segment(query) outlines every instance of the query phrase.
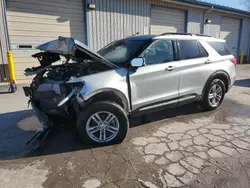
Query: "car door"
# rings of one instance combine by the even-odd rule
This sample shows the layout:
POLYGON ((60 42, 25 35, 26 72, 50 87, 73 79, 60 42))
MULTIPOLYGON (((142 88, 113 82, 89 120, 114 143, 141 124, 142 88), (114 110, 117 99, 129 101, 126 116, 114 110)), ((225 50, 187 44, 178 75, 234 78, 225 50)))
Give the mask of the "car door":
POLYGON ((173 104, 177 104, 179 81, 179 63, 175 61, 175 43, 171 40, 155 40, 141 55, 145 61, 145 66, 140 67, 136 70, 131 72, 130 77, 131 92, 132 106, 133 110, 139 109, 144 110, 164 105, 173 104))
POLYGON ((208 53, 202 45, 201 42, 203 41, 191 40, 179 40, 178 43, 180 60, 179 65, 180 75, 180 79, 179 94, 180 100, 190 99, 195 97, 201 95, 202 91, 207 80, 212 73, 212 69, 208 68, 211 64, 212 60, 208 53))

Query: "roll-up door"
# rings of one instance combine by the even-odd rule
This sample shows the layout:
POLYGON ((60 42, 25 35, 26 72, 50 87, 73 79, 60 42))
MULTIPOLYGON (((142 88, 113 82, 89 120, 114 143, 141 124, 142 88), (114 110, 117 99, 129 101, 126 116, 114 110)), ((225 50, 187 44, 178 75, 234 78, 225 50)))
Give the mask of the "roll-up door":
POLYGON ((175 9, 171 9, 167 8, 159 7, 152 6, 151 11, 151 34, 159 34, 167 32, 171 32, 176 33, 176 32, 181 33, 185 32, 185 11, 175 9))
POLYGON ((84 25, 83 0, 36 0, 7 0, 7 17, 9 34, 10 38, 11 48, 13 53, 13 57, 15 65, 17 81, 21 81, 27 79, 23 74, 25 69, 28 67, 33 67, 38 65, 38 61, 30 57, 32 54, 36 53, 35 47, 39 44, 58 38, 58 36, 63 36, 67 37, 71 36, 83 42, 84 42, 84 25))
POLYGON ((220 37, 221 39, 225 39, 227 41, 227 45, 229 49, 233 54, 236 58, 238 55, 238 51, 240 27, 240 19, 231 18, 223 17, 222 16, 221 24, 220 37))

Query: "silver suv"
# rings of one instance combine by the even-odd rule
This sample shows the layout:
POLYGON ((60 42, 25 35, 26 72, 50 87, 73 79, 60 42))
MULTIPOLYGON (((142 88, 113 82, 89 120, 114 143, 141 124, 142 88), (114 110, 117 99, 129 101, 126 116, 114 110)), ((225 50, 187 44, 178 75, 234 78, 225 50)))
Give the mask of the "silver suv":
POLYGON ((157 36, 148 35, 142 36, 134 36, 113 42, 96 53, 80 42, 71 38, 60 37, 55 40, 36 47, 42 51, 32 56, 40 61, 40 66, 26 69, 25 75, 36 75, 29 87, 24 87, 25 94, 30 97, 30 102, 38 118, 43 125, 43 130, 48 131, 53 127, 67 121, 76 125, 76 133, 83 142, 106 143, 118 143, 124 140, 128 132, 130 115, 139 114, 164 107, 174 107, 193 102, 199 102, 204 110, 212 110, 220 106, 225 94, 234 83, 236 75, 235 68, 237 61, 227 48, 224 40, 202 35, 165 33, 157 36))

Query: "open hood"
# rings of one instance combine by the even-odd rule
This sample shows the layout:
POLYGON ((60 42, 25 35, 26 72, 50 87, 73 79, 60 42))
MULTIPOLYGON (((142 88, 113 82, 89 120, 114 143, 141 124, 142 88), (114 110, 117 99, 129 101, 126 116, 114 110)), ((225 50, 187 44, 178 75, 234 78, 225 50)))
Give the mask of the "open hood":
POLYGON ((84 44, 70 37, 68 38, 59 36, 58 39, 54 40, 48 42, 38 46, 37 49, 38 49, 45 52, 51 53, 55 53, 60 55, 71 56, 75 56, 76 49, 95 59, 107 65, 112 68, 116 68, 119 67, 115 65, 104 58, 97 53, 91 50, 84 44))

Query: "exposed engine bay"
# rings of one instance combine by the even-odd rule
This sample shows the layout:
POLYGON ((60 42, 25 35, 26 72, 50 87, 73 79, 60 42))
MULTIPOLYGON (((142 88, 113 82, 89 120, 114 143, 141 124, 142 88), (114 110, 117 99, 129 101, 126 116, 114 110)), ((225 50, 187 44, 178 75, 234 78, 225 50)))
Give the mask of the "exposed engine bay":
POLYGON ((80 109, 80 107, 75 96, 84 86, 84 81, 71 84, 66 83, 74 79, 112 69, 112 66, 107 66, 109 64, 101 63, 102 59, 97 54, 93 54, 82 44, 78 44, 71 38, 64 38, 60 38, 57 40, 46 43, 37 48, 44 51, 32 55, 33 58, 37 58, 40 63, 40 66, 26 69, 24 74, 27 76, 36 75, 33 79, 30 87, 24 87, 25 95, 30 98, 29 102, 32 106, 40 122, 42 123, 44 131, 51 129, 51 124, 61 124, 57 122, 67 120, 74 122, 80 109))
MULTIPOLYGON (((34 54, 33 57, 37 58, 40 62, 41 66, 32 68, 25 69, 26 74, 32 75, 33 72, 37 73, 30 86, 30 96, 34 104, 42 111, 48 115, 61 115, 66 118, 69 114, 69 109, 73 109, 69 106, 73 104, 69 103, 60 106, 60 109, 58 106, 59 103, 71 93, 74 88, 80 90, 84 83, 79 83, 72 85, 66 84, 66 82, 72 79, 93 74, 110 69, 110 68, 103 64, 96 63, 94 59, 88 58, 70 58, 63 56, 64 59, 62 64, 58 65, 52 65, 50 64, 61 60, 60 55, 53 53, 46 53, 42 53, 34 54)), ((69 115, 72 117, 72 114, 69 115)))

